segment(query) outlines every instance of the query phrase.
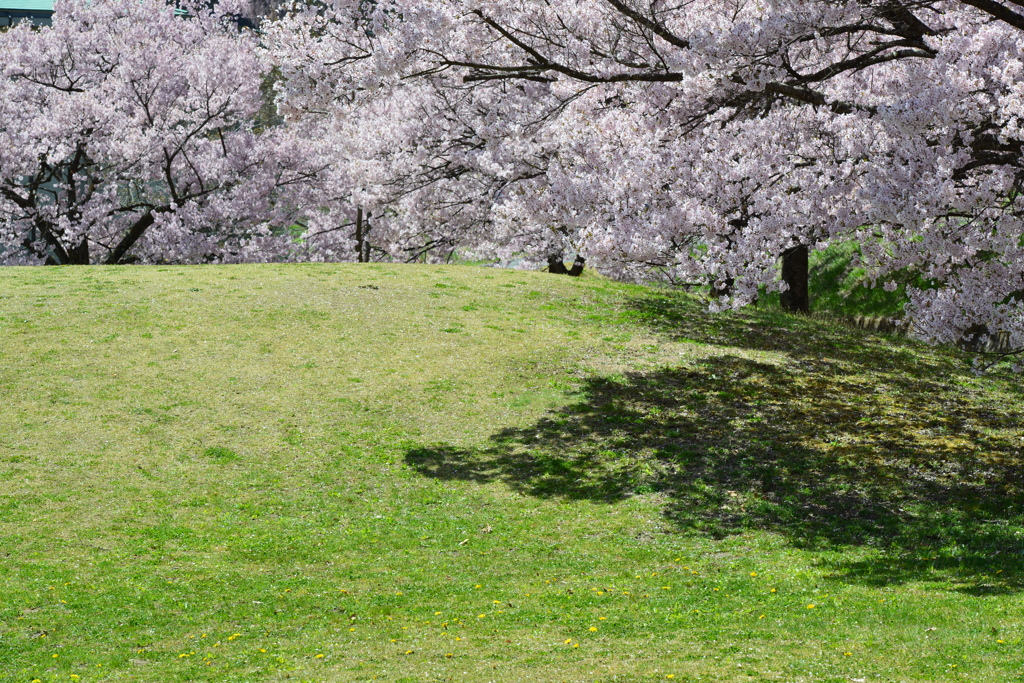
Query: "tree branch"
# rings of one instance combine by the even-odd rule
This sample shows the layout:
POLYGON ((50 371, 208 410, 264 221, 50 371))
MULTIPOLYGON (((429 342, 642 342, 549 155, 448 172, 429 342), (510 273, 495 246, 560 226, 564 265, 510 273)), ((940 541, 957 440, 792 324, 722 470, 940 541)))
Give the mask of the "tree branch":
MULTIPOLYGON (((988 14, 993 17, 1011 25, 1020 30, 1024 30, 1024 16, 1013 11, 994 0, 960 0, 961 3, 974 7, 988 14)), ((1024 6, 1019 2, 1013 3, 1024 6)))

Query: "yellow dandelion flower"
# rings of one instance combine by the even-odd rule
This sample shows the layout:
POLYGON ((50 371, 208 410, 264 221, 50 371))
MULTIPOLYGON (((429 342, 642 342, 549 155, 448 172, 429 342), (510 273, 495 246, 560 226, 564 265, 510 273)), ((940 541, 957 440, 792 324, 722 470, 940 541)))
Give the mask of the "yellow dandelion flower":
POLYGON ((260 647, 259 652, 264 653, 266 653, 266 649, 260 647))
POLYGON ((460 641, 463 639, 460 637, 456 637, 455 639, 456 641, 460 641))
POLYGON ((569 644, 573 641, 571 640, 573 639, 569 638, 564 641, 564 644, 569 644))
POLYGON ((606 618, 602 616, 602 617, 597 618, 600 620, 606 620, 606 618))
POLYGON ((598 631, 598 628, 595 626, 593 626, 588 629, 588 630, 592 632, 594 632, 598 631))
POLYGON ((808 604, 807 607, 807 609, 814 609, 816 606, 813 604, 808 604))
POLYGON ((478 618, 485 618, 486 615, 484 614, 480 614, 479 613, 478 618))
POLYGON ((775 588, 773 588, 769 591, 772 593, 776 593, 777 591, 777 589, 775 588))
POLYGON ((54 654, 53 653, 52 658, 58 658, 59 656, 58 654, 54 654))
POLYGON ((500 604, 500 601, 498 600, 492 600, 492 604, 500 604))
POLYGON ((579 643, 574 643, 573 646, 574 648, 578 648, 579 647, 579 643))
POLYGON ((452 653, 448 653, 444 656, 446 656, 446 658, 452 658, 453 656, 453 654, 452 653))
POLYGON ((473 587, 477 588, 481 588, 482 586, 481 584, 477 584, 473 587))
POLYGON ((996 642, 1001 644, 1005 643, 1005 641, 1001 639, 997 639, 996 642))
POLYGON ((189 655, 185 653, 181 654, 179 654, 179 658, 185 658, 189 657, 189 655))
POLYGON ((399 596, 403 595, 403 592, 401 591, 397 591, 396 594, 397 595, 399 596))
POLYGON ((408 650, 404 653, 407 655, 413 654, 413 650, 408 650))
POLYGON ((438 611, 433 614, 436 616, 438 616, 442 614, 442 612, 438 611))
POLYGON ((596 593, 598 596, 603 595, 606 593, 603 591, 597 591, 597 593, 596 593))
POLYGON ((760 619, 764 619, 765 617, 765 615, 763 614, 758 617, 759 621, 760 619))
POLYGON ((321 654, 318 654, 314 657, 317 659, 325 658, 323 657, 326 655, 321 654))
POLYGON ((752 577, 756 577, 758 575, 756 571, 752 571, 754 572, 750 572, 750 576, 752 577))
POLYGON ((850 652, 844 652, 844 656, 852 656, 852 653, 850 652))
POLYGON ((350 627, 349 631, 352 632, 354 632, 356 629, 354 627, 350 627))

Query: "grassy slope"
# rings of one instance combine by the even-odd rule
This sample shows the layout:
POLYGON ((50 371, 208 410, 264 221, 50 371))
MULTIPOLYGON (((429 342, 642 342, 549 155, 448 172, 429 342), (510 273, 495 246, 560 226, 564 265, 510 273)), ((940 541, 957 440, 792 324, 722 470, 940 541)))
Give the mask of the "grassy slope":
POLYGON ((1006 681, 1022 674, 1024 566, 1021 389, 1015 377, 972 377, 961 360, 936 350, 762 310, 711 318, 689 297, 591 279, 463 267, 302 265, 169 268, 2 269, 0 278, 0 681, 425 681, 430 680, 715 681, 1006 681))

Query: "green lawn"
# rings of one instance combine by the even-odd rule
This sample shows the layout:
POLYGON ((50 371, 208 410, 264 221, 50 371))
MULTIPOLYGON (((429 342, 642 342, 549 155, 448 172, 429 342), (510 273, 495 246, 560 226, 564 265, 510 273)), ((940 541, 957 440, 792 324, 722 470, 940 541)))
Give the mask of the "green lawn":
POLYGON ((1024 413, 1020 378, 997 372, 977 378, 957 354, 765 309, 712 317, 688 295, 603 281, 477 267, 350 265, 0 269, 0 681, 779 681, 1003 681, 1024 679, 1024 413))

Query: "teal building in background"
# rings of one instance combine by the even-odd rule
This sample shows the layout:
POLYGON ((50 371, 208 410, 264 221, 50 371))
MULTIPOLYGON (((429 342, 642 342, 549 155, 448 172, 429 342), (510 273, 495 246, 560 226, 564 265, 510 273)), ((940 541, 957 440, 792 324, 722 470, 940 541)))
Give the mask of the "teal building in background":
POLYGON ((50 25, 54 9, 52 0, 0 0, 0 30, 10 27, 24 20, 28 20, 37 25, 50 25))

